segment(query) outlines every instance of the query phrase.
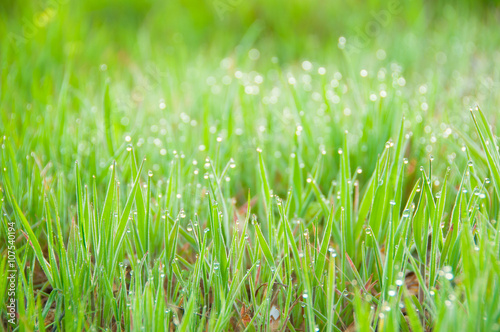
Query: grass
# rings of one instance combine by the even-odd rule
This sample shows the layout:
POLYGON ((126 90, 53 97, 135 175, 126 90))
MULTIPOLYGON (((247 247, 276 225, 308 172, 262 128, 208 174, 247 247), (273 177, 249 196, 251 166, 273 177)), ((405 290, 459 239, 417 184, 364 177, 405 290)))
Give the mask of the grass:
POLYGON ((366 43, 352 51, 360 32, 388 8, 384 2, 337 4, 290 2, 200 2, 193 4, 127 1, 102 3, 93 0, 82 3, 60 1, 49 3, 26 2, 0 4, 0 120, 1 147, 0 306, 1 331, 340 331, 500 331, 500 157, 498 145, 499 62, 498 8, 495 3, 404 3, 366 43), (15 325, 8 322, 10 298, 16 299, 15 325), (10 295, 8 271, 15 270, 15 296, 10 295))

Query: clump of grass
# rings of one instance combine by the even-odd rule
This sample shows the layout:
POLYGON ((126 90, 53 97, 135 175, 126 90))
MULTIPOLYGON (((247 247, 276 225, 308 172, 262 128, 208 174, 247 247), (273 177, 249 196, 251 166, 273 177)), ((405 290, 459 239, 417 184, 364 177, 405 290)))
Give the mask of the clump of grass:
MULTIPOLYGON (((340 167, 335 187, 326 195, 318 180, 326 166, 324 154, 320 153, 306 180, 296 170, 293 158, 288 182, 294 185, 282 198, 275 192, 270 181, 264 152, 259 149, 256 170, 260 175, 260 192, 249 192, 246 201, 231 200, 223 186, 227 172, 235 162, 231 161, 220 171, 216 166, 217 160, 206 159, 203 191, 196 187, 193 201, 178 199, 178 187, 181 183, 182 159, 174 158, 167 183, 155 183, 154 173, 143 174, 144 161, 139 162, 134 149, 127 149, 127 162, 120 165, 113 163, 109 170, 107 189, 104 196, 95 179, 89 184, 82 183, 79 164, 74 165, 76 184, 74 218, 70 224, 62 225, 58 187, 49 187, 36 178, 32 188, 40 191, 27 201, 15 192, 5 162, 2 174, 3 232, 8 222, 15 222, 25 240, 18 238, 17 260, 19 275, 17 291, 19 325, 24 328, 77 330, 99 328, 134 330, 225 331, 284 330, 333 331, 355 330, 366 331, 414 331, 462 329, 491 331, 499 329, 500 309, 498 305, 500 267, 498 263, 500 243, 498 223, 500 163, 497 141, 480 109, 470 112, 482 147, 463 169, 460 181, 451 182, 453 169, 437 179, 432 173, 439 160, 430 160, 428 167, 421 166, 419 179, 410 183, 406 178, 409 166, 404 156, 409 144, 402 124, 397 139, 388 142, 378 157, 373 173, 360 183, 352 169, 346 133, 342 149, 337 156, 340 167), (39 223, 28 223, 29 214, 20 207, 19 201, 40 205, 39 223), (130 177, 128 183, 118 181, 125 173, 130 177), (486 168, 492 180, 480 177, 486 168), (430 179, 442 183, 437 191, 430 179)), ((5 256, 1 265, 3 274, 7 270, 5 256)))
POLYGON ((500 161, 497 138, 500 70, 495 65, 499 41, 497 9, 490 4, 403 3, 377 31, 364 39, 363 28, 371 28, 387 9, 386 3, 310 2, 291 0, 285 3, 223 1, 224 17, 214 16, 213 7, 221 1, 187 3, 123 0, 116 4, 94 0, 67 3, 58 0, 43 4, 28 1, 0 4, 0 84, 0 318, 0 330, 55 331, 89 330, 164 331, 438 331, 442 330, 499 331, 499 233, 500 161), (16 300, 16 324, 9 324, 7 302, 16 300), (483 105, 485 111, 462 112, 475 103, 483 105), (7 273, 15 269, 15 296, 7 273))

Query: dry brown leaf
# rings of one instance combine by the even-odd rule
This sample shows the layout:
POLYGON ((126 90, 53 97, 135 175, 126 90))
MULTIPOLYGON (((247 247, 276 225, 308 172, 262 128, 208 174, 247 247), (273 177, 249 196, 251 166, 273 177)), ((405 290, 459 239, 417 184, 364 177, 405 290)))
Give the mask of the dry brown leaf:
POLYGON ((278 331, 280 328, 280 321, 281 311, 274 305, 273 305, 270 312, 270 325, 269 327, 271 331, 278 331))
POLYGON ((49 309, 45 318, 44 321, 45 326, 49 326, 48 325, 53 323, 55 319, 55 309, 49 309))
POLYGON ((356 331, 356 327, 355 322, 351 323, 344 331, 345 332, 354 332, 356 331))
POLYGON ((411 272, 407 274, 405 278, 405 284, 407 288, 410 295, 413 295, 418 296, 419 290, 419 282, 417 277, 415 273, 413 272, 411 272))
POLYGON ((252 319, 251 312, 249 308, 246 308, 244 302, 240 311, 240 315, 243 323, 246 328, 248 324, 249 324, 252 319))

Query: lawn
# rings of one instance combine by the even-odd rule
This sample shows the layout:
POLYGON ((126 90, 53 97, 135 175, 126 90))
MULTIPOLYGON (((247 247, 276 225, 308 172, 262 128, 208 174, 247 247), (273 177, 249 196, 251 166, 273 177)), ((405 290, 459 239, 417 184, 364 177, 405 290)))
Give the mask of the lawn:
POLYGON ((0 255, 0 331, 408 331, 500 331, 500 112, 500 4, 496 1, 340 1, 210 0, 190 1, 122 0, 25 0, 0 2, 0 255))

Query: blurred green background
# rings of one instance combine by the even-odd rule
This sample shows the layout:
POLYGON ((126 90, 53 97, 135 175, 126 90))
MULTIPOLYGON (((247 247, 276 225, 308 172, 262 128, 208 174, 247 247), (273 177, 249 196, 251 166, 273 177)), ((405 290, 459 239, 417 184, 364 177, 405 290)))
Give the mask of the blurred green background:
MULTIPOLYGON (((12 151, 12 164, 30 173, 35 163, 42 175, 72 179, 74 161, 78 160, 84 165, 86 182, 95 174, 102 180, 113 159, 122 160, 126 145, 137 147, 138 155, 148 157, 148 167, 163 176, 168 173, 169 162, 180 153, 186 158, 186 172, 190 172, 206 157, 219 153, 220 166, 233 157, 240 167, 235 177, 234 194, 245 188, 256 189, 255 148, 260 146, 271 160, 269 168, 278 191, 284 192, 289 184, 283 180, 289 165, 289 153, 298 153, 305 177, 320 151, 324 150, 335 175, 338 163, 336 153, 341 144, 344 130, 349 130, 353 166, 364 169, 361 179, 374 168, 376 159, 388 139, 394 138, 404 114, 406 131, 414 135, 408 155, 416 165, 426 162, 432 153, 441 157, 441 170, 458 159, 463 165, 468 157, 460 154, 460 147, 469 136, 469 107, 479 104, 496 126, 500 84, 500 13, 497 1, 392 1, 252 1, 230 0, 200 1, 138 1, 134 0, 90 1, 53 0, 49 1, 2 1, 0 5, 1 64, 0 129, 12 151), (109 116, 104 112, 103 97, 107 83, 110 89, 111 109, 109 116), (301 137, 296 134, 299 127, 303 129, 301 137)), ((325 187, 332 180, 332 174, 324 174, 325 187)), ((26 180, 18 177, 20 188, 27 185, 26 180)))

